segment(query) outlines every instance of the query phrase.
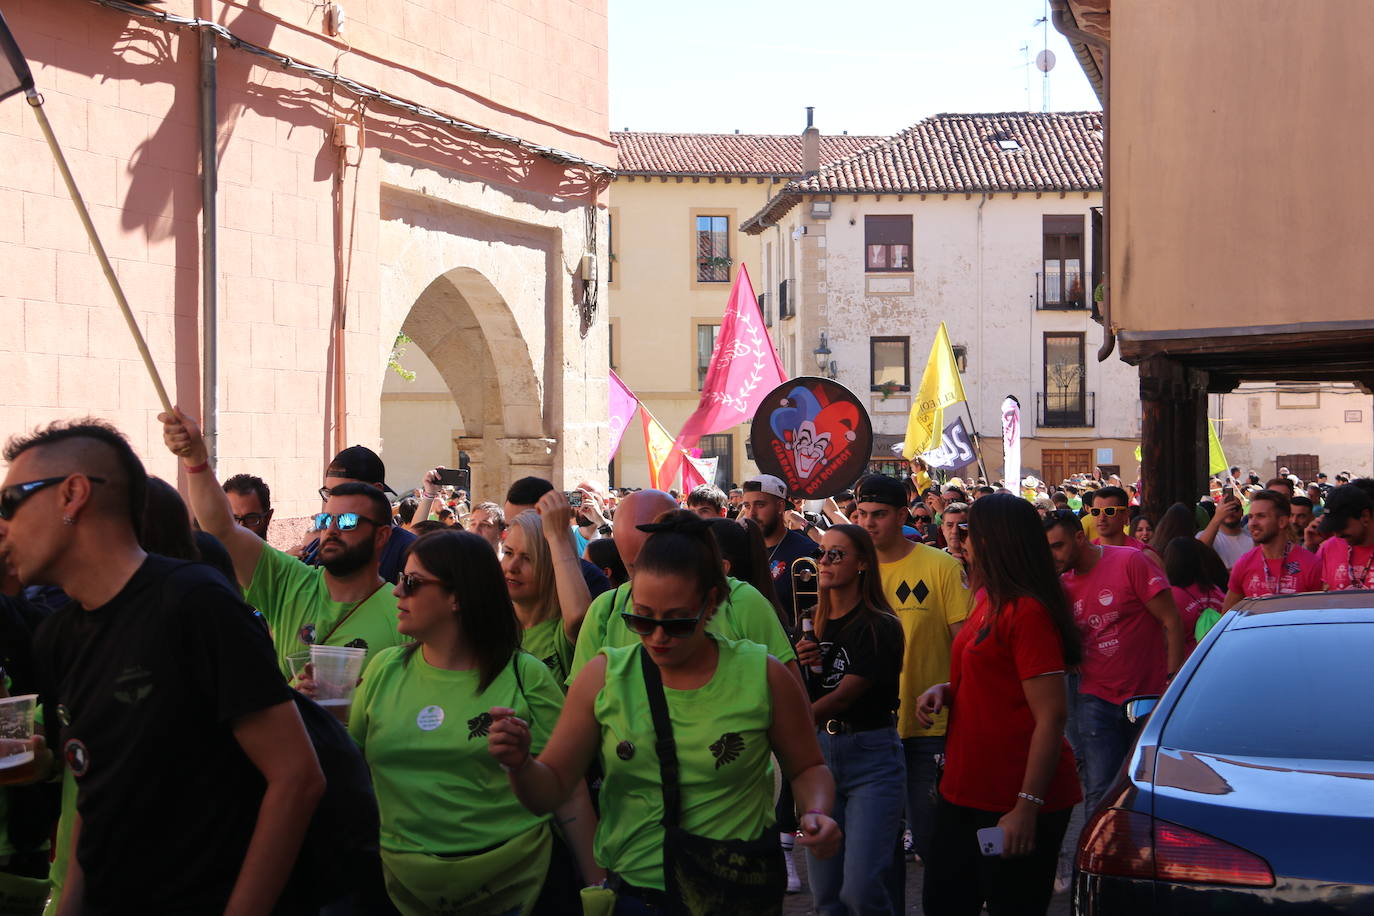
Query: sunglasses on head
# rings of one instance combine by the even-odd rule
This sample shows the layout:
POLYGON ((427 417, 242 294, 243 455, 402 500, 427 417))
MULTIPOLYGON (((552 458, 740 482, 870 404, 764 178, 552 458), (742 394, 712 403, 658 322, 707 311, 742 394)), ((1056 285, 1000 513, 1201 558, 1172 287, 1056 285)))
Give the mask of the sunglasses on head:
POLYGON ((360 523, 365 522, 379 527, 381 523, 352 512, 346 512, 337 514, 321 513, 314 516, 312 530, 318 532, 322 532, 330 528, 332 523, 340 531, 350 531, 356 529, 360 523))
MULTIPOLYGON (((0 519, 7 521, 11 520, 19 507, 33 495, 41 490, 64 481, 74 475, 65 475, 34 480, 9 486, 0 491, 0 519)), ((102 477, 86 476, 89 481, 102 484, 106 482, 102 477)))
POLYGON ((1092 507, 1089 511, 1091 515, 1095 517, 1100 516, 1113 517, 1118 514, 1126 511, 1126 507, 1108 506, 1103 507, 1092 507))
POLYGON ((398 578, 397 587, 400 597, 407 597, 413 595, 422 587, 426 585, 444 585, 440 580, 423 577, 415 573, 404 573, 398 578))
POLYGON ((661 627, 666 637, 678 639, 690 636, 704 616, 704 611, 693 618, 674 618, 662 619, 622 612, 621 616, 628 628, 637 635, 648 636, 661 627))

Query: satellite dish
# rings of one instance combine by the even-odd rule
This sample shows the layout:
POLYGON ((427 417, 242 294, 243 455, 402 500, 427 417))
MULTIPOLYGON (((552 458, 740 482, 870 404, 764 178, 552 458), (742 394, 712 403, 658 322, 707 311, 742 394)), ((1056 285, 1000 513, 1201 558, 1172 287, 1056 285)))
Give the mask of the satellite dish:
POLYGON ((1053 52, 1046 48, 1037 54, 1035 60, 1036 67, 1042 72, 1047 73, 1052 70, 1056 63, 1056 58, 1053 52))

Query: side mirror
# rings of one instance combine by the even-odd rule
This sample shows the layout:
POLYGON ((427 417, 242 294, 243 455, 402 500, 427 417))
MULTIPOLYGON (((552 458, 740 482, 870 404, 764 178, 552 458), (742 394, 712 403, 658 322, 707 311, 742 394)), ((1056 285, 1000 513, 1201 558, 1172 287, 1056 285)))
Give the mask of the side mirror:
POLYGON ((1152 712, 1158 704, 1160 697, 1154 695, 1133 697, 1122 704, 1123 713, 1127 721, 1132 725, 1141 724, 1152 712))

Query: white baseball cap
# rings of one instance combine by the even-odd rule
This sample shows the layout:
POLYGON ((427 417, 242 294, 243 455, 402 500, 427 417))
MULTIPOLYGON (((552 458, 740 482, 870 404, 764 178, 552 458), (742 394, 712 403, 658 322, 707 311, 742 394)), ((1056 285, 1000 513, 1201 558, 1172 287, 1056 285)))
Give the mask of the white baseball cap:
POLYGON ((744 480, 744 488, 745 492, 756 490, 785 500, 787 496, 787 489, 785 483, 778 477, 766 474, 762 474, 744 480))

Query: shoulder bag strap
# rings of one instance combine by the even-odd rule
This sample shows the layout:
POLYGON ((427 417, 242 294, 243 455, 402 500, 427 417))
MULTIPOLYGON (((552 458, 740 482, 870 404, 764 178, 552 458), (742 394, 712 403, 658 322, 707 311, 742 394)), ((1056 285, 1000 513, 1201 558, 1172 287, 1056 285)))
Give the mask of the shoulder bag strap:
POLYGON ((638 651, 656 737, 655 750, 660 762, 661 782, 664 805, 663 825, 670 828, 679 826, 681 800, 680 796, 679 767, 676 751, 676 747, 659 669, 641 645, 638 651))

